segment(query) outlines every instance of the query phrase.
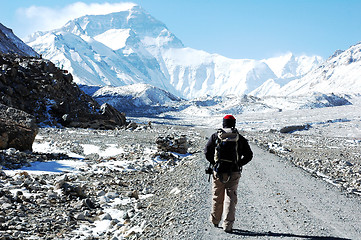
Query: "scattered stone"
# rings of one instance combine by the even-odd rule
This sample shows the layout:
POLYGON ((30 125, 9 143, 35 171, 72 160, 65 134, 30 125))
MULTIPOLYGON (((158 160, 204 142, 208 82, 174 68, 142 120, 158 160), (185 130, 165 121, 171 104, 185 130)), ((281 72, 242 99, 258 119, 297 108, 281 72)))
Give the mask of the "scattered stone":
MULTIPOLYGON (((361 172, 361 164, 353 154, 359 152, 360 145, 360 141, 343 138, 338 138, 309 135, 302 135, 295 133, 290 133, 298 128, 294 126, 288 129, 290 134, 284 134, 273 131, 265 132, 247 132, 247 138, 268 151, 281 157, 289 160, 297 166, 302 168, 309 172, 313 175, 324 179, 345 190, 350 193, 361 195, 361 186, 357 184, 355 180, 358 179, 361 172)), ((307 127, 307 125, 298 126, 299 130, 307 127)))
POLYGON ((139 194, 137 190, 133 190, 135 191, 130 191, 126 193, 126 196, 132 198, 139 199, 139 194))
POLYGON ((135 122, 131 121, 126 127, 126 129, 134 130, 138 128, 138 124, 135 122))
POLYGON ((174 152, 178 153, 183 154, 187 153, 188 149, 187 137, 185 135, 181 135, 180 137, 172 135, 168 135, 165 137, 159 136, 156 140, 158 150, 168 152, 174 152))
POLYGON ((112 218, 110 214, 108 213, 105 214, 101 216, 100 215, 100 220, 112 220, 112 218))

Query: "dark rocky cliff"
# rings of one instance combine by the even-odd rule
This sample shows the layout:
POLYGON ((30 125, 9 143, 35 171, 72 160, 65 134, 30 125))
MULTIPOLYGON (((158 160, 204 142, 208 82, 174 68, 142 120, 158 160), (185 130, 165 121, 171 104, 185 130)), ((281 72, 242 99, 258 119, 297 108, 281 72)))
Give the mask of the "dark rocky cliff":
POLYGON ((40 55, 39 54, 35 52, 32 48, 27 45, 20 39, 14 34, 12 30, 6 27, 0 23, 0 52, 3 53, 12 54, 16 54, 22 56, 32 56, 37 57, 40 55))
POLYGON ((0 103, 18 109, 22 110, 34 116, 37 123, 41 126, 59 126, 89 128, 104 129, 112 129, 125 125, 125 116, 117 111, 109 105, 100 106, 94 99, 84 93, 72 80, 72 75, 58 68, 50 61, 35 57, 23 57, 16 55, 4 54, 0 54, 0 103))

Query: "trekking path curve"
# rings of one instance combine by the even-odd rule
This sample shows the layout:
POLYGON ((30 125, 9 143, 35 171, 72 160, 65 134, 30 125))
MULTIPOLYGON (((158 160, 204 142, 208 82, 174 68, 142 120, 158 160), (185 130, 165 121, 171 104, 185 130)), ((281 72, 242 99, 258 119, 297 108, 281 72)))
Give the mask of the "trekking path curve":
MULTIPOLYGON (((193 160, 182 164, 158 181, 164 192, 176 187, 182 192, 178 196, 162 194, 158 201, 154 202, 155 207, 148 216, 152 222, 149 227, 144 233, 144 238, 161 239, 361 239, 361 197, 344 193, 336 187, 324 181, 313 176, 289 162, 252 144, 251 147, 254 153, 254 158, 249 164, 245 166, 239 184, 237 210, 233 233, 226 233, 220 228, 215 228, 209 221, 211 199, 210 184, 207 180, 209 176, 204 173, 204 169, 208 166, 202 152, 206 140, 204 138, 198 142, 200 151, 193 156, 193 160), (168 216, 162 220, 162 215, 168 216)), ((210 136, 212 130, 201 130, 201 136, 210 136)))

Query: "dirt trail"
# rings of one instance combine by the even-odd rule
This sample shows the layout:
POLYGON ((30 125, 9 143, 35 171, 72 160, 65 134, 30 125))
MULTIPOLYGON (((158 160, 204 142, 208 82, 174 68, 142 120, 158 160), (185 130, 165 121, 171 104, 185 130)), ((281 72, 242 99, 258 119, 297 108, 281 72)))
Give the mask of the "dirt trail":
POLYGON ((253 161, 244 168, 239 187, 239 201, 237 207, 237 215, 233 234, 225 234, 221 228, 217 229, 206 226, 206 232, 202 239, 277 239, 281 238, 292 239, 361 239, 361 202, 359 197, 345 194, 335 187, 321 180, 314 177, 290 163, 255 146, 251 145, 255 155, 253 161))

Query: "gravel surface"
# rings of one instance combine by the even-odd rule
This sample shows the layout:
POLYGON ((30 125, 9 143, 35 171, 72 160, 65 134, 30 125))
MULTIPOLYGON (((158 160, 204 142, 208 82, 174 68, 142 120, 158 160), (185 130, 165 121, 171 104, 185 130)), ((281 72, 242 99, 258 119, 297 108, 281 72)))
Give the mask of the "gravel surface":
MULTIPOLYGON (((46 142, 56 149, 60 149, 87 156, 81 161, 85 164, 75 172, 29 175, 21 171, 17 174, 10 174, 11 171, 0 171, 0 239, 183 239, 277 239, 281 238, 294 239, 357 239, 361 234, 361 199, 357 194, 358 190, 350 191, 344 187, 333 184, 296 166, 292 159, 300 158, 319 159, 320 145, 307 147, 315 151, 309 151, 307 155, 297 155, 297 139, 313 143, 303 136, 292 137, 287 136, 285 141, 279 141, 283 137, 272 134, 246 133, 246 137, 253 142, 251 146, 255 154, 254 159, 244 168, 239 187, 239 202, 237 206, 237 215, 233 233, 228 235, 220 228, 214 228, 208 221, 210 210, 210 184, 204 170, 207 166, 202 151, 208 137, 214 130, 209 129, 177 126, 156 125, 149 129, 106 131, 63 129, 41 129, 37 140, 38 144, 46 142), (165 161, 153 161, 156 157, 156 138, 161 135, 187 135, 190 155, 182 155, 165 161), (106 157, 95 154, 85 155, 84 144, 92 144, 106 150, 109 145, 124 149, 124 152, 112 157, 106 157), (128 163, 117 167, 117 161, 128 163)), ((47 161, 52 159, 73 160, 62 153, 49 155, 2 151, 0 155, 4 161, 11 157, 17 166, 27 164, 25 160, 15 161, 17 155, 27 159, 47 161)), ((357 149, 347 148, 348 153, 344 160, 356 165, 352 155, 357 149)), ((330 146, 329 141, 325 141, 326 146, 330 146)))
MULTIPOLYGON (((146 215, 149 222, 155 221, 156 224, 150 226, 143 236, 144 239, 154 238, 165 239, 237 239, 241 238, 248 239, 276 239, 280 238, 295 239, 357 239, 361 234, 361 221, 359 217, 361 210, 360 196, 347 193, 333 185, 313 176, 295 165, 285 158, 278 157, 252 144, 251 146, 255 154, 254 160, 245 167, 239 184, 239 200, 235 228, 232 234, 227 234, 219 228, 214 228, 208 221, 210 209, 210 184, 206 180, 202 171, 205 166, 201 154, 184 166, 184 165, 177 166, 173 172, 160 181, 160 186, 172 179, 176 179, 176 186, 182 186, 182 197, 175 200, 171 195, 164 201, 163 194, 160 195, 156 213, 169 214, 171 221, 156 220, 158 215, 151 211, 146 215), (185 172, 193 172, 192 177, 184 178, 185 172)), ((208 136, 212 131, 204 131, 208 136)), ((164 189, 165 193, 170 190, 164 189)))
POLYGON ((249 139, 264 149, 281 157, 286 159, 317 177, 321 178, 337 186, 341 189, 350 193, 356 194, 361 196, 361 140, 356 138, 346 137, 333 137, 318 135, 310 135, 294 133, 290 134, 284 134, 277 132, 264 132, 247 132, 249 139))

